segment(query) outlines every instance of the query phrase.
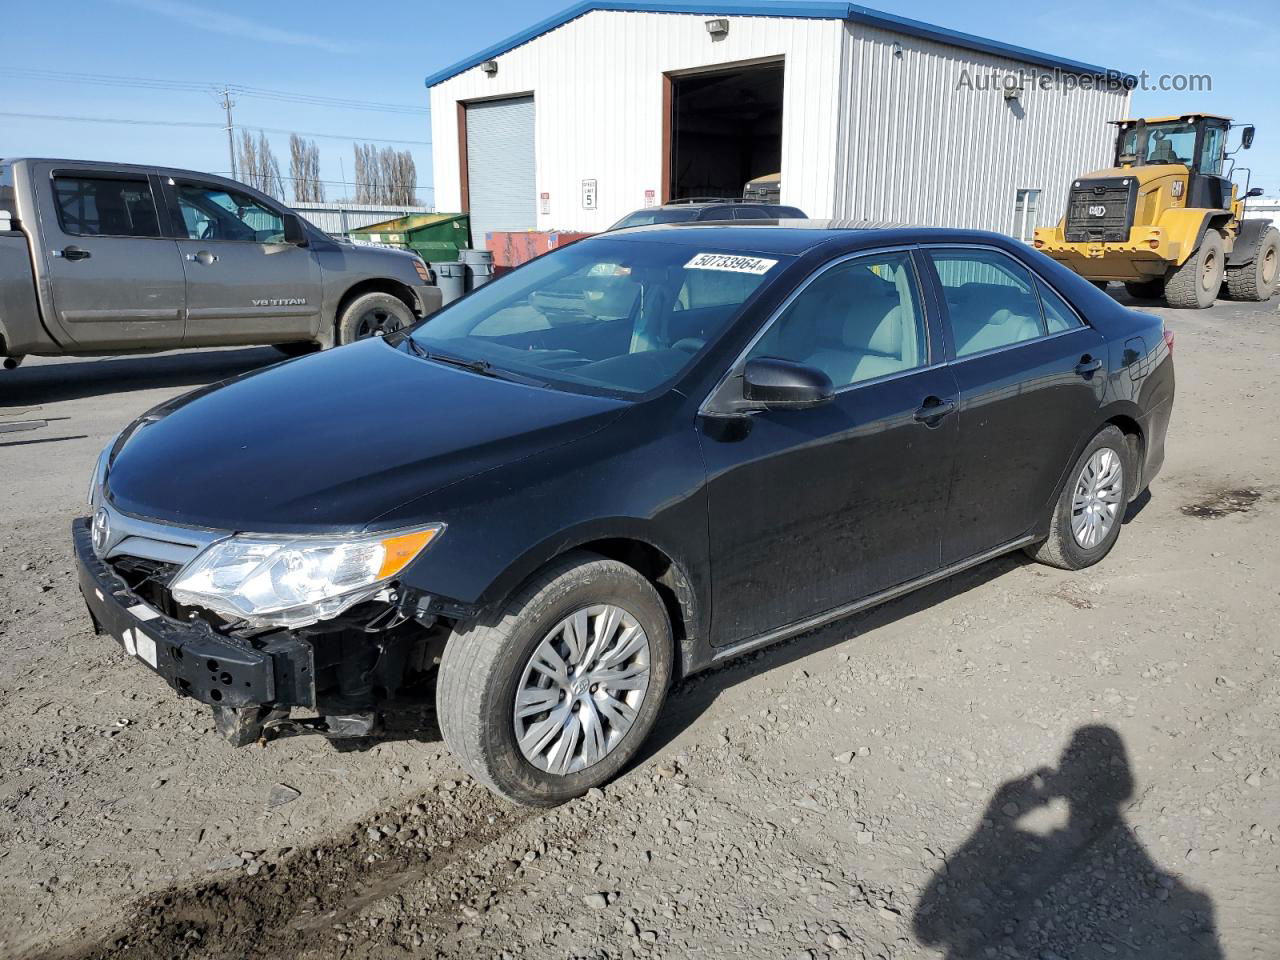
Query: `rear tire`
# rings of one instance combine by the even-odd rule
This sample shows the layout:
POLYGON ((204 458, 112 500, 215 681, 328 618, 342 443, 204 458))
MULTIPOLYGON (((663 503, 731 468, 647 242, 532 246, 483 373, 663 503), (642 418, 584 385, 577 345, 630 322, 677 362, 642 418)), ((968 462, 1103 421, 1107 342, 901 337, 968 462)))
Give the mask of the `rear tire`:
POLYGON ((1235 300, 1260 302, 1267 300, 1275 293, 1280 282, 1280 232, 1274 226, 1261 234, 1254 249, 1251 262, 1236 268, 1228 269, 1226 276, 1226 285, 1230 297, 1235 300))
POLYGON ((1216 230, 1211 229, 1206 231, 1197 250, 1179 267, 1173 268, 1166 281, 1165 290, 1166 300, 1170 306, 1182 308, 1201 309, 1213 306, 1223 282, 1224 266, 1223 239, 1216 230))
POLYGON ((392 294, 373 292, 358 297, 346 306, 338 320, 338 343, 343 345, 375 336, 384 336, 415 323, 417 318, 412 310, 401 300, 392 294))
POLYGON ((1028 555, 1039 562, 1062 569, 1075 570, 1096 564, 1111 550, 1118 537, 1136 473, 1129 444, 1123 432, 1110 424, 1096 435, 1077 460, 1054 507, 1048 539, 1024 549, 1028 555), (1095 515, 1106 520, 1105 530, 1082 521, 1096 507, 1095 515), (1095 497, 1094 487, 1099 479, 1104 483, 1103 496, 1095 497), (1109 477, 1107 471, 1111 466, 1118 470, 1118 476, 1109 477), (1083 537, 1077 531, 1081 528, 1088 533, 1083 537), (1106 498, 1112 496, 1113 502, 1108 503, 1106 498))
POLYGON ((1149 299, 1154 300, 1163 298, 1165 284, 1163 279, 1155 279, 1143 282, 1125 282, 1124 286, 1128 294, 1135 299, 1149 299))
POLYGON ((522 588, 497 615, 454 632, 445 647, 437 682, 437 717, 445 741, 459 763, 474 777, 500 796, 520 804, 545 807, 560 804, 612 779, 630 762, 654 725, 665 698, 673 670, 673 639, 666 608, 652 584, 626 564, 584 552, 572 552, 554 563, 522 588), (559 658, 567 682, 562 684, 534 666, 536 653, 547 664, 546 644, 553 639, 561 648, 559 658), (615 662, 607 656, 612 649, 621 652, 623 637, 637 638, 629 623, 639 628, 648 647, 615 662), (568 642, 569 623, 583 625, 578 635, 592 638, 579 647, 586 653, 576 662, 568 642), (630 620, 606 628, 604 614, 583 615, 588 610, 617 610, 630 620), (596 758, 588 755, 588 729, 603 730, 596 758), (602 670, 619 677, 619 686, 611 690, 602 670), (533 728, 547 722, 545 745, 533 728), (564 756, 566 772, 549 772, 564 756), (643 671, 648 677, 642 688, 633 682, 643 671), (568 733, 572 724, 579 734, 576 740, 568 733), (518 698, 527 706, 523 714, 517 708, 518 698), (544 709, 537 701, 548 698, 544 709))

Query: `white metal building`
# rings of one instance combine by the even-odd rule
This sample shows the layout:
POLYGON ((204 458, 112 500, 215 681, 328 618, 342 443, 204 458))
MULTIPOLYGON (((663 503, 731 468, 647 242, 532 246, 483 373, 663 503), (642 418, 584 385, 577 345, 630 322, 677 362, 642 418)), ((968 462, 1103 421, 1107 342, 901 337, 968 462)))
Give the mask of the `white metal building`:
POLYGON ((427 78, 431 105, 436 208, 468 211, 478 247, 488 230, 601 230, 634 208, 695 195, 739 196, 746 179, 781 171, 781 200, 815 217, 867 218, 994 229, 1030 239, 1033 226, 1057 221, 1072 177, 1109 163, 1114 133, 1106 122, 1127 116, 1131 76, 839 2, 756 0, 583 2, 427 78))

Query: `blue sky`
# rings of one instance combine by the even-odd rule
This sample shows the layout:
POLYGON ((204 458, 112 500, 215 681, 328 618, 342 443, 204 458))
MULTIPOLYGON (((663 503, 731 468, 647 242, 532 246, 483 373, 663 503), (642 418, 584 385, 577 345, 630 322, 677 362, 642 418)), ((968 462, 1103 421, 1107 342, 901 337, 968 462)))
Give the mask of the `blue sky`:
MULTIPOLYGON (((421 197, 430 203, 431 166, 424 76, 567 6, 568 0, 478 0, 472 3, 389 0, 360 4, 327 0, 248 2, 244 0, 67 0, 62 4, 12 3, 5 9, 5 55, 0 64, 0 112, 219 123, 222 115, 211 88, 224 82, 321 97, 417 107, 420 112, 389 112, 240 96, 234 112, 238 124, 337 135, 318 140, 324 179, 352 179, 352 139, 398 140, 415 154, 421 197), (179 88, 115 86, 34 78, 31 71, 52 71, 181 81, 179 88)), ((1009 5, 1005 0, 903 0, 870 5, 889 12, 1129 72, 1212 75, 1211 93, 1137 92, 1133 99, 1134 115, 1206 110, 1258 125, 1255 149, 1239 158, 1270 195, 1280 194, 1280 98, 1276 97, 1275 65, 1280 58, 1280 20, 1274 0, 1208 4, 1171 0, 1156 7, 1089 0, 1068 4, 1009 5)), ((219 128, 128 126, 0 116, 0 156, 43 155, 156 163, 221 172, 228 169, 225 133, 219 128)), ((268 134, 287 175, 288 135, 268 134)), ((338 197, 344 189, 333 183, 327 196, 338 197)))

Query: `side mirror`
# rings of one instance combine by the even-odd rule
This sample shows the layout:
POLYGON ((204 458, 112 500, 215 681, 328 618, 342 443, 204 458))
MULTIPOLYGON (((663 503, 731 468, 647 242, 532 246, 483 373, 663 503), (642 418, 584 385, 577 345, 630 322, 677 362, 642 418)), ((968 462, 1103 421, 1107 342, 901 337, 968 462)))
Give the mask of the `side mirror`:
POLYGON ((1248 125, 1242 128, 1241 145, 1243 149, 1247 149, 1251 148, 1255 134, 1255 127, 1252 125, 1248 125))
POLYGON ((743 394, 745 400, 770 408, 783 408, 800 409, 818 406, 834 399, 834 387, 830 377, 822 371, 810 366, 774 358, 759 358, 748 361, 743 376, 743 394))
POLYGON ((1254 187, 1249 189, 1245 195, 1246 198, 1258 197, 1263 195, 1264 191, 1262 187, 1254 187))
POLYGON ((284 243, 304 247, 309 245, 308 235, 299 217, 293 213, 283 214, 284 243))

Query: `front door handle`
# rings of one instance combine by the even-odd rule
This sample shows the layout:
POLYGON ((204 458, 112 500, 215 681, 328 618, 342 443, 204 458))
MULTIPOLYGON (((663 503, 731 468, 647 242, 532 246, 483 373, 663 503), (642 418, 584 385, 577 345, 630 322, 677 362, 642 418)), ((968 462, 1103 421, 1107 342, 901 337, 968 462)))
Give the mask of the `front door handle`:
POLYGON ((198 262, 207 265, 212 263, 218 261, 218 256, 207 251, 200 251, 196 253, 187 253, 184 258, 188 261, 198 262))
POLYGON ((1074 367, 1076 374, 1086 378, 1103 367, 1102 359, 1094 358, 1087 354, 1081 357, 1081 361, 1074 367))
POLYGON ((74 261, 88 259, 91 255, 90 251, 72 245, 60 250, 51 251, 54 257, 74 261))
POLYGON ((944 418, 955 411, 957 407, 956 401, 951 399, 942 399, 935 396, 927 397, 914 414, 914 418, 917 422, 921 422, 930 427, 936 426, 944 418))

